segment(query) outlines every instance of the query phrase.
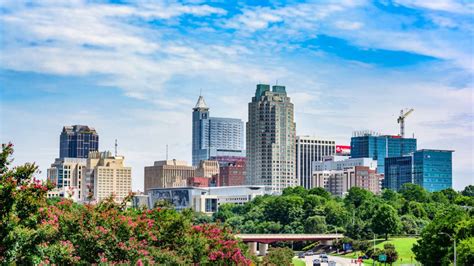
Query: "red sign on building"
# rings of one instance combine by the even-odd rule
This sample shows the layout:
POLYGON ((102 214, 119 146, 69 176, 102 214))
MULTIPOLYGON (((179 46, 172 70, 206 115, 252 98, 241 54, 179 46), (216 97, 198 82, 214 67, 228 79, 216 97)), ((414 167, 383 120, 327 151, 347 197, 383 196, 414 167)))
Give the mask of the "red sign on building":
POLYGON ((350 155, 351 147, 352 146, 342 145, 336 145, 336 154, 339 155, 350 155))

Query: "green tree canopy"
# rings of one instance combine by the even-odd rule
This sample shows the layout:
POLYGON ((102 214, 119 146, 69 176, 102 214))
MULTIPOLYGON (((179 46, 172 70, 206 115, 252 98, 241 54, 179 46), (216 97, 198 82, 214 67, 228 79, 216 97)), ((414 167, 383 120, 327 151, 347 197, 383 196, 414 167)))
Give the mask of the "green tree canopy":
POLYGON ((393 233, 397 233, 401 226, 401 222, 397 212, 393 207, 387 204, 383 204, 375 213, 375 215, 372 220, 372 227, 373 231, 377 234, 381 234, 385 235, 385 239, 388 240, 388 234, 393 233))

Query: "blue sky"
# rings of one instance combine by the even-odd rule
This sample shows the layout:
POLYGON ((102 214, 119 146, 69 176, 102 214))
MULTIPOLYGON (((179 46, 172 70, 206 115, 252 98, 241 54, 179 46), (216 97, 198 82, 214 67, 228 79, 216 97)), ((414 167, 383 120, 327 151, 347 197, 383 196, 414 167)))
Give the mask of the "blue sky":
POLYGON ((406 131, 418 138, 418 148, 454 149, 454 186, 457 190, 474 183, 473 126, 473 56, 474 4, 470 1, 437 0, 349 1, 197 1, 64 1, 50 0, 21 2, 0 0, 0 141, 13 141, 16 147, 15 164, 32 161, 38 162, 44 178, 48 167, 58 155, 59 135, 62 125, 85 124, 95 127, 100 132, 100 150, 113 150, 114 139, 118 139, 120 153, 126 157, 126 163, 133 167, 133 189, 143 189, 143 167, 164 158, 166 144, 170 146, 170 157, 191 161, 191 110, 201 89, 213 116, 237 117, 247 121, 247 104, 251 99, 257 83, 284 84, 294 104, 298 135, 314 135, 335 140, 340 144, 348 144, 353 130, 370 129, 387 134, 398 134, 397 115, 402 108, 415 108, 415 112, 406 121, 406 131))

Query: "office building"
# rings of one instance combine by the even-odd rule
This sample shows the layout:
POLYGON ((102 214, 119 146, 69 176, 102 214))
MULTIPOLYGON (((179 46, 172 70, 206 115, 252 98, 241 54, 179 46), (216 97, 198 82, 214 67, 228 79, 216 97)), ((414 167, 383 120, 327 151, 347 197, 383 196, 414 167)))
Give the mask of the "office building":
POLYGON ((209 178, 220 175, 219 174, 219 165, 218 161, 212 160, 204 160, 199 163, 199 167, 197 168, 196 169, 195 176, 209 178))
POLYGON ((87 158, 90 152, 94 151, 98 151, 99 145, 99 137, 95 129, 91 127, 83 125, 75 125, 71 126, 64 126, 62 131, 60 135, 60 158, 87 158))
POLYGON ((187 179, 196 176, 195 167, 189 165, 184 161, 174 160, 155 161, 153 166, 146 166, 144 169, 144 189, 146 194, 150 188, 162 188, 183 187, 187 186, 187 179))
POLYGON ((342 197, 347 194, 348 190, 353 187, 359 187, 370 191, 375 194, 379 194, 381 191, 381 183, 384 175, 376 173, 376 169, 366 166, 354 166, 340 170, 330 170, 314 171, 311 187, 322 187, 332 194, 338 196, 342 197))
POLYGON ((131 183, 131 167, 124 166, 124 156, 113 156, 110 152, 90 152, 86 164, 84 183, 83 189, 84 201, 88 201, 92 200, 98 202, 113 195, 116 202, 120 202, 124 200, 132 190, 131 183))
POLYGON ((241 186, 245 184, 246 170, 246 159, 241 159, 231 162, 225 164, 220 166, 219 183, 220 186, 241 186))
POLYGON ((47 169, 47 179, 53 183, 54 183, 56 187, 48 193, 48 197, 63 197, 70 198, 76 201, 82 200, 82 193, 81 195, 82 186, 83 174, 86 167, 86 159, 82 158, 57 158, 50 168, 47 169))
POLYGON ((385 172, 383 184, 383 188, 391 189, 392 190, 397 191, 406 183, 413 183, 413 156, 403 156, 401 157, 393 157, 385 158, 385 172))
POLYGON ((389 189, 398 190, 406 183, 412 183, 420 185, 428 191, 432 192, 450 188, 452 188, 452 155, 453 151, 447 150, 421 149, 407 156, 391 158, 386 159, 384 187, 389 189))
POLYGON ((247 139, 247 179, 246 183, 249 185, 262 185, 271 187, 274 193, 281 193, 284 188, 299 185, 296 175, 296 155, 295 150, 296 146, 295 142, 296 138, 294 118, 294 107, 287 95, 286 90, 284 86, 273 86, 270 91, 270 85, 258 84, 255 95, 248 106, 247 139))
POLYGON ((300 185, 306 188, 310 188, 311 183, 312 171, 312 163, 322 161, 325 156, 335 155, 336 148, 335 141, 329 140, 324 140, 316 137, 306 136, 296 136, 296 176, 300 185))
POLYGON ((219 156, 245 156, 244 145, 244 134, 243 121, 240 119, 228 118, 210 117, 208 108, 203 97, 201 95, 193 109, 192 124, 192 166, 198 166, 201 161, 208 160, 212 157, 219 156))
POLYGON ((421 186, 430 192, 438 191, 449 188, 452 188, 452 153, 455 151, 449 150, 422 149, 417 151, 413 154, 413 177, 414 183, 421 186))
POLYGON ((360 132, 355 132, 351 140, 351 158, 372 158, 377 161, 378 165, 377 169, 378 173, 383 173, 385 169, 384 165, 385 161, 384 159, 390 157, 399 157, 408 155, 416 151, 417 146, 417 142, 415 138, 402 138, 398 136, 380 135, 373 132, 364 131, 360 132))

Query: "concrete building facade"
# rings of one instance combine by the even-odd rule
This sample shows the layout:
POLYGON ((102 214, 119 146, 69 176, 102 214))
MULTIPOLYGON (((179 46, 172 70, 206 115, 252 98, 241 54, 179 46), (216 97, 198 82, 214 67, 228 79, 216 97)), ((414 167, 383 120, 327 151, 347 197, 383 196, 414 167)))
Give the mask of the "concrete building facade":
POLYGON ((84 201, 92 200, 98 202, 112 195, 114 196, 116 201, 121 202, 130 193, 132 189, 131 185, 132 181, 131 171, 131 167, 124 166, 124 156, 114 156, 109 152, 90 152, 86 164, 85 179, 84 177, 83 195, 84 201))
POLYGON ((322 161, 325 156, 335 155, 336 148, 335 141, 331 140, 324 140, 320 138, 308 136, 296 136, 296 176, 300 185, 308 189, 311 185, 312 169, 312 163, 322 161))
POLYGON ((187 186, 187 179, 196 176, 195 170, 196 168, 187 164, 185 161, 181 161, 174 159, 173 160, 155 161, 153 166, 146 166, 144 169, 144 189, 146 194, 150 188, 164 188, 183 187, 187 186))
POLYGON ((284 188, 299 185, 296 175, 296 161, 295 144, 296 138, 294 116, 294 107, 290 99, 287 95, 285 86, 274 85, 270 90, 270 86, 265 84, 258 84, 255 95, 250 103, 248 107, 247 138, 247 172, 246 183, 249 185, 261 185, 271 187, 274 193, 281 193, 284 188))
POLYGON ((233 162, 230 162, 220 166, 220 175, 219 173, 220 186, 240 186, 245 185, 246 169, 246 160, 244 159, 240 159, 242 160, 237 160, 233 162))

